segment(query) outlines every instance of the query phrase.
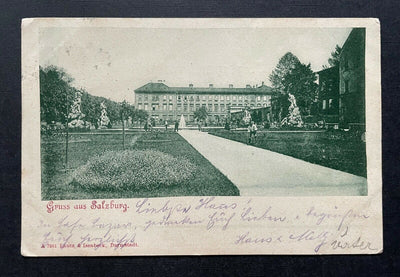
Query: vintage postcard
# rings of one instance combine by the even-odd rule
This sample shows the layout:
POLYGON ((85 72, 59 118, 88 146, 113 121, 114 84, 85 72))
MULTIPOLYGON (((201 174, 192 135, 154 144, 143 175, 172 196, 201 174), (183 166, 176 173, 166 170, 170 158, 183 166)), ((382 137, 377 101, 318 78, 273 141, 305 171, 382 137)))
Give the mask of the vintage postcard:
POLYGON ((262 254, 377 254, 383 251, 382 224, 380 41, 379 19, 326 18, 322 19, 172 19, 35 18, 22 20, 22 230, 21 253, 25 256, 92 256, 262 254))

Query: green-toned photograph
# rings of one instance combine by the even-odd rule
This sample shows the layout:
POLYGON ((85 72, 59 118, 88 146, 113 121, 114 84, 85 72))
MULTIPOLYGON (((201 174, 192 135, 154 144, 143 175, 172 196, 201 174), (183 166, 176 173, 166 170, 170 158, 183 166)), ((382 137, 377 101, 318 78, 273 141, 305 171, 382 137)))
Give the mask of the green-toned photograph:
POLYGON ((365 130, 365 28, 202 28, 198 29, 160 28, 86 28, 59 27, 40 29, 39 42, 41 149, 41 200, 102 199, 155 197, 203 196, 368 196, 365 130))

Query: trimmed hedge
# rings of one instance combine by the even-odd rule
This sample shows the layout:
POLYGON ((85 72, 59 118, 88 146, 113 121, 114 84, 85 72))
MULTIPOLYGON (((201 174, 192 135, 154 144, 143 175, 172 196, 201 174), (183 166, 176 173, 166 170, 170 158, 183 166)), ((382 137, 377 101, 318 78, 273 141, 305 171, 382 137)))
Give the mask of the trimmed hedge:
POLYGON ((72 174, 73 184, 88 190, 100 190, 104 191, 125 190, 151 191, 160 187, 168 187, 178 185, 191 178, 196 168, 197 167, 184 158, 176 158, 171 155, 155 150, 127 150, 123 151, 110 151, 100 156, 93 157, 84 165, 76 169, 72 174))

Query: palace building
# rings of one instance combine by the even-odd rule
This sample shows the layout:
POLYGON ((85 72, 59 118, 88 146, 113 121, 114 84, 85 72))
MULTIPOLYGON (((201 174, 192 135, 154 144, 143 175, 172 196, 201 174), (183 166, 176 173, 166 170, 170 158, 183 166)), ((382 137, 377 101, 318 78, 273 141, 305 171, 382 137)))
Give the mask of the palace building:
POLYGON ((271 97, 274 92, 272 88, 263 84, 260 86, 252 86, 248 85, 244 88, 234 88, 232 84, 225 88, 217 88, 210 84, 209 87, 195 87, 192 83, 187 87, 169 87, 163 81, 151 82, 135 90, 135 104, 137 109, 141 109, 147 111, 149 115, 160 122, 166 120, 170 121, 179 120, 182 114, 187 122, 195 122, 194 112, 202 107, 206 108, 208 115, 208 123, 218 123, 223 122, 229 112, 236 110, 251 109, 255 109, 263 107, 270 107, 271 103, 271 97))

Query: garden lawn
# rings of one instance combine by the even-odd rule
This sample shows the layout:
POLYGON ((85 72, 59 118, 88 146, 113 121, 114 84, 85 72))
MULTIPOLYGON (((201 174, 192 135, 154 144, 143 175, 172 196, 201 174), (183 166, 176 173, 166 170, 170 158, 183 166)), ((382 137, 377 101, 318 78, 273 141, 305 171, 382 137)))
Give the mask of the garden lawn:
MULTIPOLYGON (((290 132, 268 131, 258 132, 256 140, 251 145, 283 154, 309 162, 350 173, 360 176, 367 177, 366 164, 366 152, 365 143, 361 141, 360 136, 355 133, 347 132, 336 130, 331 131, 313 132, 290 132)), ((210 130, 208 133, 239 142, 248 143, 248 133, 244 131, 210 130)))
MULTIPOLYGON (((43 135, 41 146, 42 174, 42 200, 84 199, 109 198, 161 197, 184 196, 197 196, 212 195, 219 196, 223 195, 230 196, 239 195, 239 190, 219 171, 178 134, 170 131, 166 132, 157 130, 152 132, 128 131, 125 138, 125 150, 152 150, 162 152, 178 159, 184 158, 190 162, 192 171, 189 179, 185 179, 177 185, 162 186, 152 189, 147 188, 137 189, 120 189, 108 190, 97 188, 81 186, 72 180, 76 170, 97 156, 101 156, 110 151, 123 151, 121 132, 110 131, 106 133, 102 132, 74 134, 70 134, 68 157, 68 170, 65 172, 65 139, 64 135, 54 136, 43 135)), ((147 174, 146 167, 132 170, 143 170, 143 174, 147 174)), ((147 175, 146 178, 153 178, 147 175)))

